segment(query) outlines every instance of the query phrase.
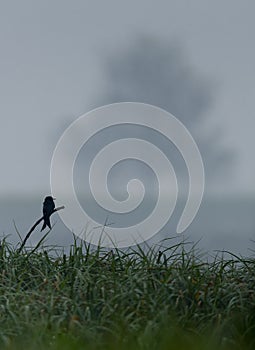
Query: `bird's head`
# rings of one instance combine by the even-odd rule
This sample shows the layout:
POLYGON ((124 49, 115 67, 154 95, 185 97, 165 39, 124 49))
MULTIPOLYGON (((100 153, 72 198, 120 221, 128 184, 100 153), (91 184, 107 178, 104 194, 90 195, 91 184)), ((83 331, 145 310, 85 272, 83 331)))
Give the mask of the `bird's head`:
POLYGON ((49 196, 45 197, 44 201, 47 202, 51 202, 57 199, 55 198, 52 197, 52 196, 49 196))

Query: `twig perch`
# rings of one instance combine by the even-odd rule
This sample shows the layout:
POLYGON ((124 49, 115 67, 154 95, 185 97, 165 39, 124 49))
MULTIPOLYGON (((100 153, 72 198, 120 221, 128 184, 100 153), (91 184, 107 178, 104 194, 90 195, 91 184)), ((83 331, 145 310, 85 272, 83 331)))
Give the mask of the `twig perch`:
MULTIPOLYGON (((25 238, 22 243, 18 251, 19 254, 25 245, 26 243, 26 242, 32 233, 35 229, 41 222, 44 218, 44 216, 41 217, 41 218, 36 221, 36 222, 29 231, 25 237, 25 238)), ((53 213, 65 208, 66 207, 63 206, 55 208, 51 214, 50 213, 50 217, 53 213)))

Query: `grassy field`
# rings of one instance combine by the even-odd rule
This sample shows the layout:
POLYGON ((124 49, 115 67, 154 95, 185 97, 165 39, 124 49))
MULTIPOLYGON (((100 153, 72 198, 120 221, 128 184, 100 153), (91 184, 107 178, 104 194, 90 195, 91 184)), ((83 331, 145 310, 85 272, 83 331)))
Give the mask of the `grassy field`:
POLYGON ((146 253, 140 248, 124 252, 117 249, 108 252, 100 248, 93 251, 89 245, 77 246, 75 240, 69 254, 60 253, 58 257, 53 257, 49 248, 38 247, 32 250, 19 251, 3 241, 0 250, 0 348, 7 349, 166 349, 251 349, 255 349, 255 259, 242 259, 229 254, 229 259, 217 257, 213 262, 208 263, 199 258, 199 253, 185 250, 185 245, 177 245, 162 251, 150 249, 146 253))

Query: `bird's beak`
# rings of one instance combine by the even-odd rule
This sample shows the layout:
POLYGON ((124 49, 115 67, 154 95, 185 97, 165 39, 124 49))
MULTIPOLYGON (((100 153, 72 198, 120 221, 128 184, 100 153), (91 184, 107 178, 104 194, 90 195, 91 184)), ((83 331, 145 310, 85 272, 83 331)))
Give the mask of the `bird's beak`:
POLYGON ((53 198, 53 200, 56 200, 56 198, 53 198))

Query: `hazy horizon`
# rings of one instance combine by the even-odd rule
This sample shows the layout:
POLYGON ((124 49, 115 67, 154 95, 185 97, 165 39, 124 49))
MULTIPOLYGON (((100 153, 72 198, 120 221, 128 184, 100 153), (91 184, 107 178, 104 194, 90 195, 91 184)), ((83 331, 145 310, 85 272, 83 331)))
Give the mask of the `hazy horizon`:
MULTIPOLYGON (((0 67, 0 114, 1 118, 0 139, 1 178, 0 183, 0 233, 11 231, 12 220, 17 219, 24 235, 31 222, 41 213, 43 198, 50 193, 50 169, 53 152, 59 139, 68 126, 82 115, 102 105, 126 101, 147 103, 161 108, 172 114, 184 124, 193 137, 201 153, 205 170, 205 195, 199 212, 189 231, 193 240, 204 235, 207 246, 220 248, 223 243, 246 249, 254 234, 255 163, 253 159, 255 118, 254 114, 255 48, 253 44, 255 25, 254 16, 255 2, 194 0, 191 4, 183 0, 159 1, 154 3, 143 0, 138 3, 133 0, 123 3, 113 0, 105 2, 75 0, 71 2, 64 0, 36 2, 26 0, 2 3, 0 15, 0 42, 1 46, 0 67), (218 236, 213 235, 215 229, 218 236)), ((83 197, 88 193, 89 168, 94 157, 107 143, 126 138, 140 138, 153 144, 161 150, 172 163, 182 193, 188 193, 188 174, 186 164, 176 146, 150 128, 127 125, 104 129, 104 133, 98 133, 81 149, 74 167, 74 187, 79 198, 84 203, 83 197)), ((145 207, 151 209, 150 195, 155 195, 155 175, 146 164, 130 159, 112 168, 109 174, 109 190, 120 202, 127 195, 126 185, 130 179, 139 178, 144 184, 148 200, 145 207)), ((102 217, 101 207, 96 213, 95 206, 91 204, 90 211, 102 217)), ((164 174, 164 187, 168 189, 168 174, 164 174)), ((62 205, 61 198, 57 198, 57 204, 62 205)), ((135 214, 131 213, 130 220, 135 219, 135 214)), ((78 129, 77 136, 82 137, 78 129)))

